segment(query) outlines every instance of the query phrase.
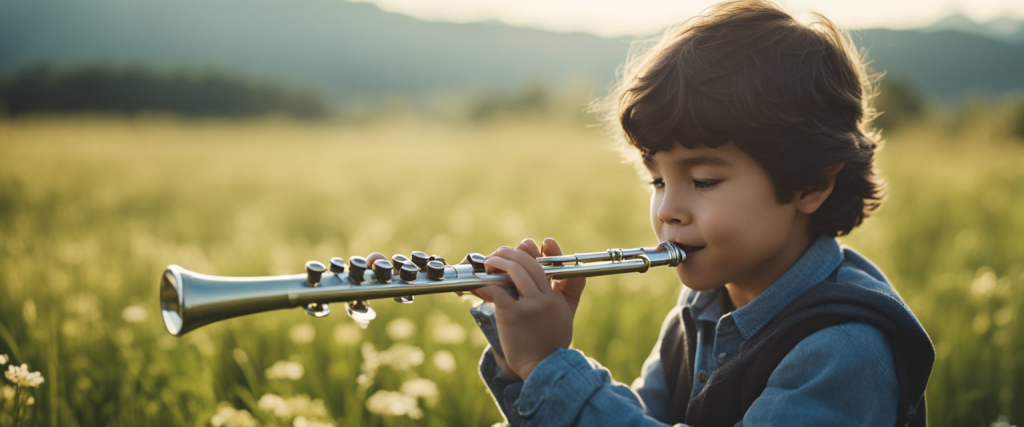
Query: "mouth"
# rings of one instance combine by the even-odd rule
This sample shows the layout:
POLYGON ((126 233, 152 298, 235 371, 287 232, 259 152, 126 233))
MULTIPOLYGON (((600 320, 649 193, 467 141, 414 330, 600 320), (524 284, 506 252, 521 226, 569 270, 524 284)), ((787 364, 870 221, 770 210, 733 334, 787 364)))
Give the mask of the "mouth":
POLYGON ((689 255, 697 252, 705 248, 705 246, 694 246, 677 243, 687 255, 689 255))

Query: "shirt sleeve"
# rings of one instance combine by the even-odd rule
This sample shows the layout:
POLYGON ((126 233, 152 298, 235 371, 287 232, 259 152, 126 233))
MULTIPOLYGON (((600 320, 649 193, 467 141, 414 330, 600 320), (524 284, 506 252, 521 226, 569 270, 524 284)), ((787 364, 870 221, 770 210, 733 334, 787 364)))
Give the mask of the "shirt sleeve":
POLYGON ((596 362, 574 349, 560 349, 543 360, 532 372, 527 381, 510 383, 500 379, 500 371, 488 349, 481 361, 481 373, 503 414, 512 426, 562 426, 575 425, 598 426, 664 426, 665 424, 647 415, 639 398, 629 387, 612 380, 610 373, 596 362))
POLYGON ((880 330, 864 323, 852 322, 825 328, 805 338, 788 353, 769 377, 765 390, 752 404, 740 425, 774 426, 793 425, 794 420, 800 420, 801 425, 855 426, 874 425, 896 425, 899 394, 897 379, 891 350, 885 337, 880 330))

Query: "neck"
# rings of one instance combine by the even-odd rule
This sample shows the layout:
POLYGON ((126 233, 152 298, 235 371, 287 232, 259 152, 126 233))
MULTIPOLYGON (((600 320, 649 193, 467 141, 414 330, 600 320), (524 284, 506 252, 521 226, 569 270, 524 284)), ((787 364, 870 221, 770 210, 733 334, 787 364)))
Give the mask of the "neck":
POLYGON ((786 243, 774 254, 761 262, 760 266, 754 269, 758 273, 726 284, 726 290, 735 308, 738 309, 748 304, 768 288, 796 263, 813 242, 812 236, 808 233, 799 233, 786 243))

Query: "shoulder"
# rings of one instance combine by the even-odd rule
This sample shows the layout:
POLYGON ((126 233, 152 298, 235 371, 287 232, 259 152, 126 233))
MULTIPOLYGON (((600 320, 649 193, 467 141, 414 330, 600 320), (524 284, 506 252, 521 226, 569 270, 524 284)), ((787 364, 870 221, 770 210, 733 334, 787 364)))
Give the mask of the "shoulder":
POLYGON ((895 423, 899 398, 899 386, 891 350, 882 332, 873 326, 858 322, 848 322, 819 330, 800 341, 783 359, 770 376, 764 390, 749 409, 745 420, 791 420, 795 412, 810 424, 842 426, 867 425, 890 425, 895 423))
POLYGON ((891 378, 895 384, 896 376, 892 350, 884 333, 874 326, 861 322, 848 322, 821 329, 803 339, 789 352, 780 364, 781 368, 789 362, 806 367, 810 364, 817 366, 825 372, 831 372, 838 375, 853 374, 871 374, 886 378, 891 378))
POLYGON ((898 297, 898 293, 881 270, 871 261, 853 249, 844 246, 842 250, 843 254, 843 261, 839 267, 836 278, 836 282, 854 284, 868 289, 881 292, 898 297))

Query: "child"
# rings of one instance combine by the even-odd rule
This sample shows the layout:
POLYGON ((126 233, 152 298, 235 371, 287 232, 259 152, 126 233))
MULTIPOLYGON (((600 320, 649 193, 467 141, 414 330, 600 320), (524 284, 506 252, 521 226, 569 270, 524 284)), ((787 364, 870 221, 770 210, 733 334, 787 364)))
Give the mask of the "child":
POLYGON ((800 23, 768 1, 736 1, 720 4, 675 29, 644 56, 630 62, 616 97, 618 125, 650 174, 652 227, 659 241, 672 241, 682 246, 688 259, 675 269, 684 286, 678 306, 667 315, 659 339, 632 388, 612 381, 609 372, 577 350, 570 349, 573 315, 584 286, 583 279, 549 281, 534 257, 562 253, 555 241, 547 238, 540 248, 529 239, 515 248, 501 248, 486 260, 487 267, 508 272, 521 296, 517 299, 496 285, 475 291, 493 304, 505 358, 486 350, 479 369, 502 411, 512 425, 653 425, 679 423, 690 425, 795 425, 862 426, 925 425, 924 391, 935 354, 928 336, 882 273, 868 260, 835 240, 860 224, 880 204, 882 183, 873 170, 878 139, 869 130, 871 85, 862 60, 834 23, 819 15, 812 24, 800 23))

